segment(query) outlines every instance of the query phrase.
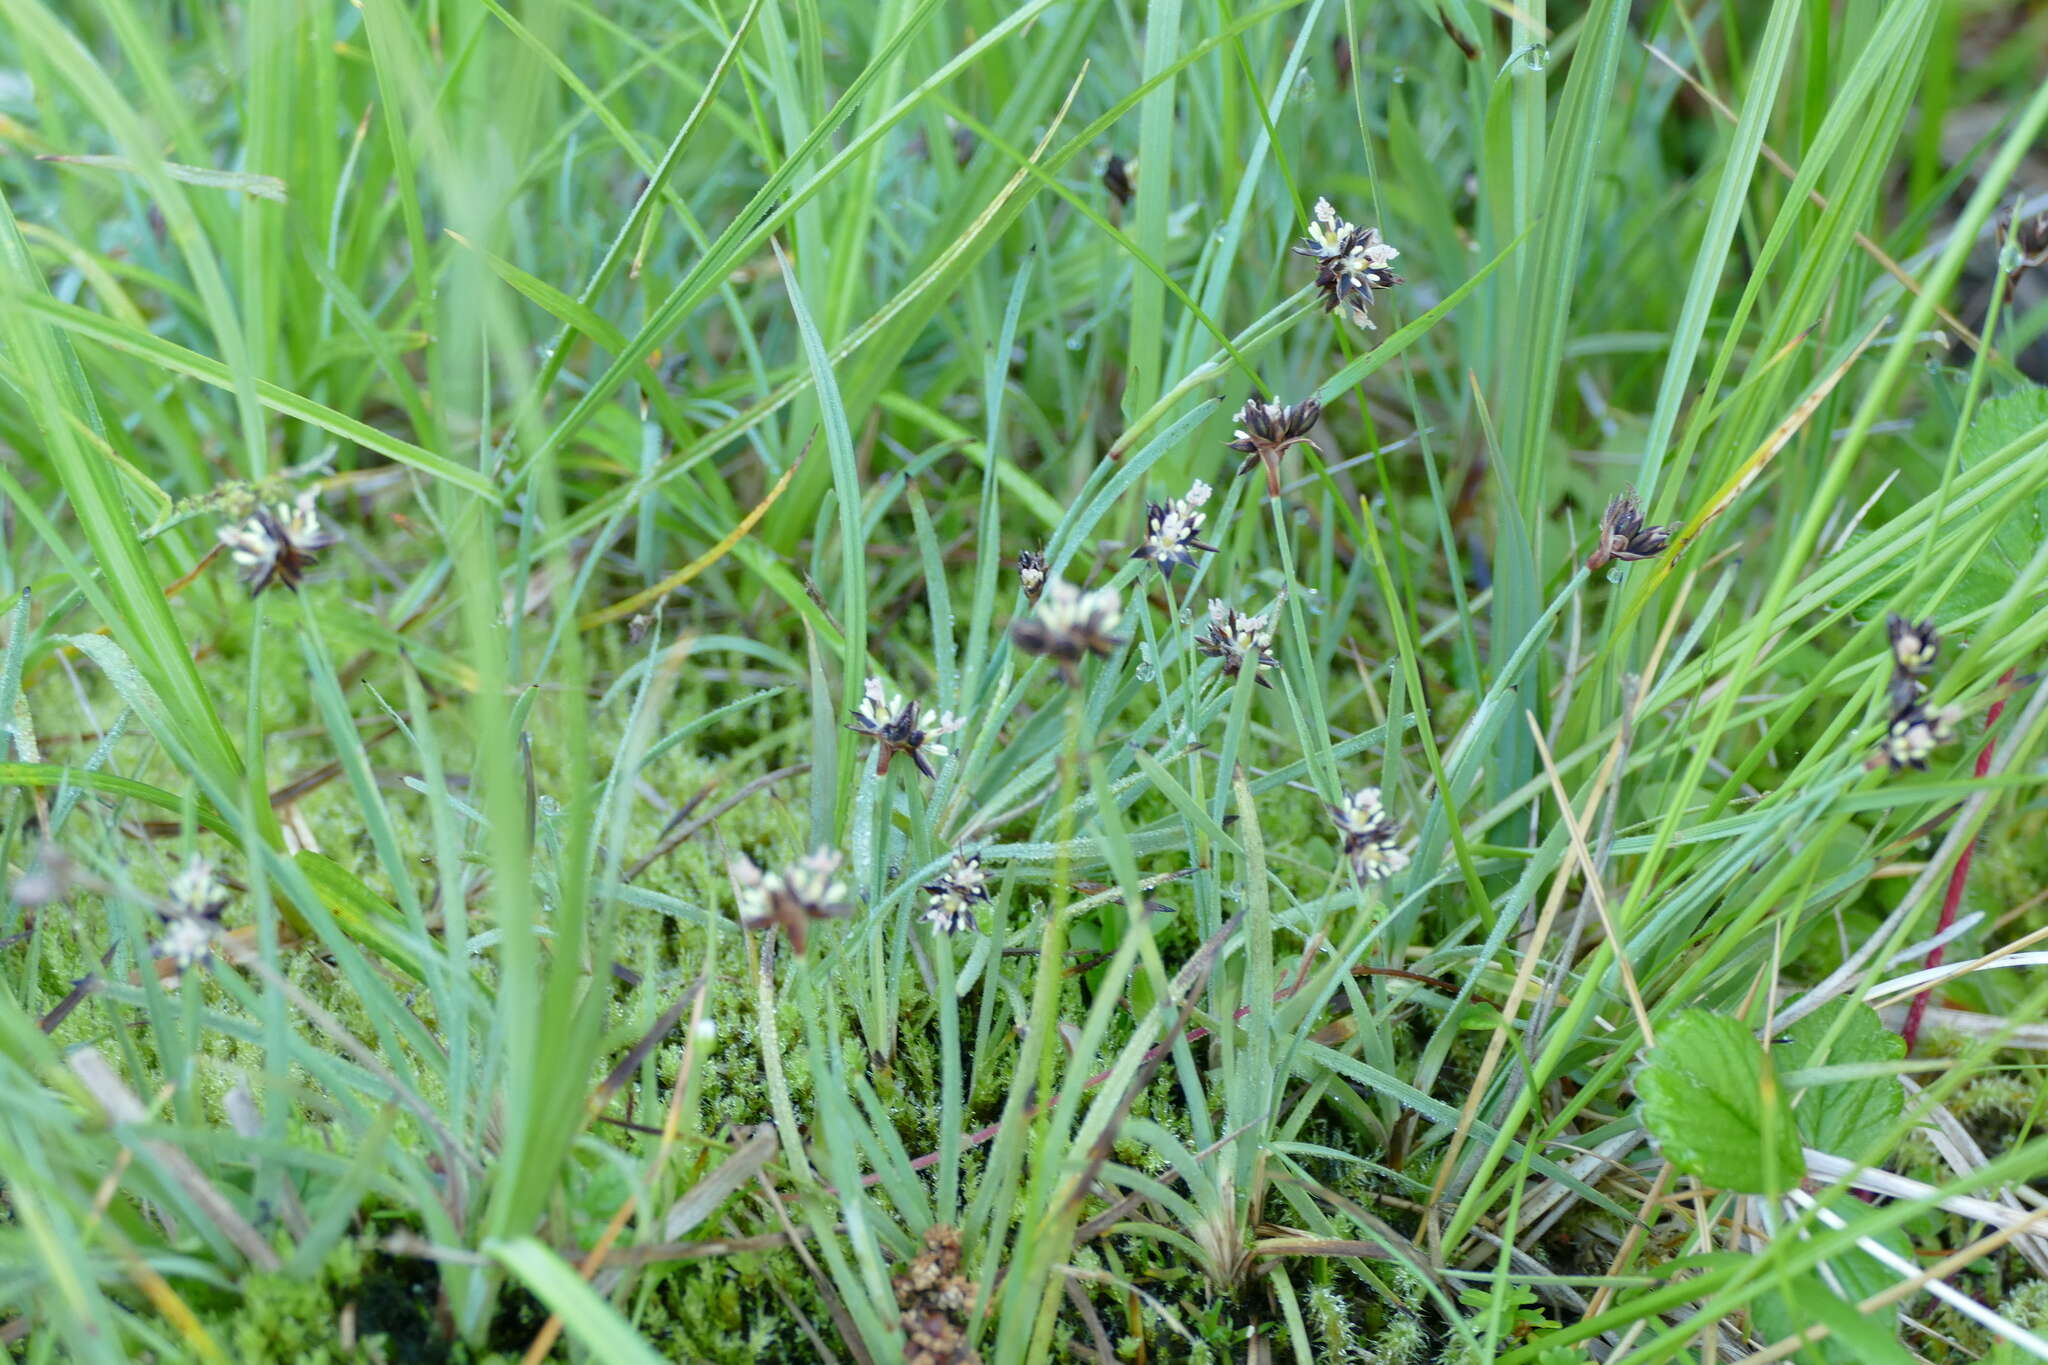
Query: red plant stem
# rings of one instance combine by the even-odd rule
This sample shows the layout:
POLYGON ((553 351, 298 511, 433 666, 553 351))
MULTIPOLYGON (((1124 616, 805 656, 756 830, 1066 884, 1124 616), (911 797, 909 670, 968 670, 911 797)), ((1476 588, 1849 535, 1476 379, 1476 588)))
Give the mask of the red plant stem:
MULTIPOLYGON (((1961 852, 1951 873, 1936 930, 1938 936, 1950 929, 1956 920, 1976 845, 1974 838, 1961 852)), ((1900 1032, 1909 1055, 1915 1047, 1932 994, 1931 985, 1914 996, 1900 1032)), ((2005 696, 2001 694, 1990 707, 1986 716, 1986 738, 1975 764, 1975 776, 1980 779, 1988 776, 1995 743, 1989 732, 2000 717, 2005 706, 2005 696)), ((1946 945, 1938 943, 1928 954, 1925 965, 1930 969, 1938 967, 1944 959, 1946 945)), ((2010 685, 2016 673, 2009 668, 2000 681, 2001 690, 2010 685)))

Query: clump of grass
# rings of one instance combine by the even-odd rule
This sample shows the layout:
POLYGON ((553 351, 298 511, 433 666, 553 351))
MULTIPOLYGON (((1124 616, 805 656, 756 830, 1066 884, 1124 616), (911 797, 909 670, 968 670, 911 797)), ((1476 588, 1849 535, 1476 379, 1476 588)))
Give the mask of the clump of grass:
POLYGON ((9 11, 10 127, 35 155, 0 166, 5 556, 0 951, 0 1335, 25 1360, 312 1358, 376 1345, 382 1359, 1335 1360, 1663 1361, 1758 1349, 1814 1360, 2034 1347, 2042 1250, 2017 1191, 2044 1174, 2037 1025, 2048 441, 2032 204, 2006 213, 2048 109, 2021 65, 1961 60, 1986 18, 1905 2, 1826 28, 1790 0, 1734 6, 1710 34, 1679 12, 1360 13, 1320 4, 1210 16, 1031 1, 948 25, 942 8, 261 6, 209 14, 118 3, 91 21, 26 0, 9 11), (1644 1126, 1638 1058, 1694 1010, 1723 1017, 1729 1053, 1656 1065, 1753 1063, 1765 1154, 1796 1125, 1794 1183, 1719 1179, 1644 1126), (2000 130, 1958 154, 1943 129, 2000 130))

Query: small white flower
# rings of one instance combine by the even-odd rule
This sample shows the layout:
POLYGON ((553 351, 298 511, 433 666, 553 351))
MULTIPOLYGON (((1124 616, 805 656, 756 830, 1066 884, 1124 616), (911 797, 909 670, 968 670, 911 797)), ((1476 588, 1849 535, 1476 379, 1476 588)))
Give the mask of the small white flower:
POLYGON ((1917 701, 1912 701, 1898 711, 1889 724, 1883 746, 1884 755, 1893 770, 1911 769, 1926 770, 1928 757, 1938 748, 1954 739, 1961 716, 1960 708, 1949 704, 1929 712, 1917 701))
POLYGON ((1338 805, 1328 808, 1341 837, 1343 848, 1361 881, 1385 880, 1406 867, 1410 856, 1400 847, 1398 827, 1385 811, 1378 787, 1367 787, 1346 797, 1338 805))
MULTIPOLYGON (((1222 659, 1224 676, 1235 678, 1248 660, 1254 660, 1259 670, 1277 667, 1277 660, 1269 652, 1274 637, 1266 615, 1248 615, 1237 611, 1221 600, 1212 599, 1209 604, 1210 623, 1207 631, 1196 638, 1196 649, 1204 656, 1222 659)), ((1260 686, 1271 686, 1262 676, 1258 681, 1260 686)))
POLYGON ((154 947, 155 956, 173 963, 180 973, 211 960, 214 923, 206 918, 180 916, 169 920, 164 934, 154 947))
POLYGON ((987 878, 977 855, 964 855, 955 853, 948 870, 934 882, 923 886, 928 897, 927 908, 921 918, 940 932, 951 935, 976 927, 978 906, 988 901, 987 878))
POLYGON ((1170 577, 1176 566, 1195 567, 1194 551, 1214 552, 1216 548, 1198 539, 1207 514, 1198 509, 1208 500, 1211 490, 1207 484, 1197 480, 1187 496, 1167 503, 1147 503, 1147 537, 1130 558, 1146 559, 1158 565, 1170 577))
POLYGON ((1319 197, 1314 207, 1313 218, 1305 244, 1313 247, 1313 251, 1304 253, 1324 258, 1340 254, 1345 239, 1355 230, 1353 224, 1339 218, 1327 198, 1319 197))
POLYGON ((1037 551, 1026 550, 1019 553, 1017 564, 1020 584, 1028 600, 1035 601, 1039 595, 1047 576, 1047 563, 1043 554, 1037 551))
POLYGON ((207 859, 195 852, 172 878, 167 888, 168 914, 172 917, 217 920, 227 905, 228 895, 207 859))

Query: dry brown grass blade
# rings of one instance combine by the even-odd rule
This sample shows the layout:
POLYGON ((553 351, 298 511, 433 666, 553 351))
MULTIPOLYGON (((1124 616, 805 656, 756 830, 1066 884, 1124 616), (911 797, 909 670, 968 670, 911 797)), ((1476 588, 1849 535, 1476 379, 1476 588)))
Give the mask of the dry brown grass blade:
MULTIPOLYGON (((259 1270, 275 1273, 283 1265, 273 1248, 182 1150, 163 1139, 145 1138, 134 1143, 147 1154, 237 1249, 259 1270)), ((112 1124, 142 1123, 149 1117, 146 1108, 97 1050, 82 1047, 67 1057, 70 1068, 112 1124)))
POLYGON ((1607 904, 1602 878, 1586 840, 1582 823, 1574 814, 1545 736, 1532 713, 1525 713, 1545 773, 1557 802, 1560 816, 1567 828, 1570 846, 1581 867, 1595 911, 1612 944, 1623 985, 1646 1046, 1654 1046, 1654 1030, 1627 954, 1625 942, 1607 904))
MULTIPOLYGON (((2003 1228, 1968 1245, 1910 1278, 1899 1282, 1863 1300, 1856 1305, 1857 1312, 1865 1316, 1903 1300, 1918 1292, 1931 1281, 1943 1278, 1965 1268, 2048 1219, 2048 1208, 2031 1213, 2021 1222, 2003 1228)), ((1764 1349, 1739 1358, 1733 1365, 1762 1365, 1791 1356, 1805 1346, 1829 1336, 1831 1330, 1824 1324, 1815 1324, 1794 1335, 1783 1339, 1764 1349)))
POLYGON ((701 978, 683 992, 644 1034, 594 1090, 588 1107, 592 1117, 605 1108, 611 1097, 628 1081, 643 1062, 678 1023, 683 1013, 690 1008, 705 984, 701 978))
POLYGON ((631 615, 689 582, 723 558, 754 528, 790 485, 815 439, 815 431, 802 449, 761 501, 745 514, 730 532, 703 554, 655 584, 610 606, 585 615, 579 622, 580 628, 587 631, 631 615))
POLYGON ((823 1271, 798 1233, 773 1182, 764 1173, 758 1182, 799 1259, 805 1268, 824 1302, 842 1341, 862 1365, 875 1365, 864 1346, 857 1327, 835 1289, 831 1277, 823 1271))
MULTIPOLYGON (((1469 1135, 1479 1107, 1505 1049, 1506 1033, 1529 993, 1534 973, 1570 881, 1571 865, 1561 862, 1521 963, 1482 1062, 1447 1148, 1426 1204, 1424 1226, 1432 1243, 1439 1234, 1434 1215, 1457 1168, 1457 1157, 1469 1135)), ((1596 811, 1621 762, 1626 745, 1626 726, 1620 726, 1590 787, 1579 821, 1583 824, 1596 811)), ((1636 691, 1637 697, 1648 696, 1696 576, 1685 579, 1678 606, 1669 614, 1644 667, 1636 691)))
POLYGON ((1764 469, 1804 426, 1872 343, 1888 319, 1882 319, 1870 329, 1841 362, 1826 374, 1743 462, 1710 501, 1706 510, 1673 536, 1670 549, 1661 563, 1667 574, 1682 552, 1760 476, 1764 469))
POLYGON ((679 1240, 706 1219, 733 1193, 759 1173, 777 1149, 777 1137, 771 1125, 764 1124, 757 1127, 751 1135, 717 1167, 701 1179, 670 1207, 663 1220, 663 1236, 670 1241, 679 1240))
MULTIPOLYGON (((1722 118, 1732 124, 1740 121, 1734 110, 1654 45, 1644 42, 1645 49, 1658 61, 1683 81, 1722 118)), ((1923 292, 1919 282, 1876 243, 1860 230, 1853 235, 1857 245, 1911 294, 1918 298, 1923 292)), ((1983 342, 1973 331, 1937 303, 1934 310, 1940 319, 1975 351, 1983 350, 1983 342)), ((1762 155, 1788 180, 1796 179, 1797 170, 1767 143, 1759 144, 1762 155)), ((1824 211, 1829 207, 1827 199, 1817 191, 1809 191, 1808 201, 1824 211)))

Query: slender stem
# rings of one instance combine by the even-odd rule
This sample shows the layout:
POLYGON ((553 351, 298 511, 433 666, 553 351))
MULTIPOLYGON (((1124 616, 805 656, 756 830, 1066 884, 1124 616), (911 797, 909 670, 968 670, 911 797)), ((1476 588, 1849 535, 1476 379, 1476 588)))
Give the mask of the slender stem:
MULTIPOLYGON (((1951 873, 1936 929, 1938 936, 1952 927, 1957 917, 1977 843, 1974 838, 1963 848, 1951 873)), ((1914 997, 1900 1032, 1909 1055, 1915 1047, 1934 988, 1929 986, 1914 997)), ((1975 776, 1981 780, 1988 775, 1996 742, 1989 732, 2001 716, 2007 701, 2002 692, 1986 714, 1986 738, 1975 764, 1975 776)), ((1946 943, 1938 943, 1929 952, 1925 965, 1929 969, 1940 966, 1945 956, 1946 943)), ((2001 689, 2010 685, 2016 675, 2015 670, 2009 668, 2000 680, 2001 689)))

